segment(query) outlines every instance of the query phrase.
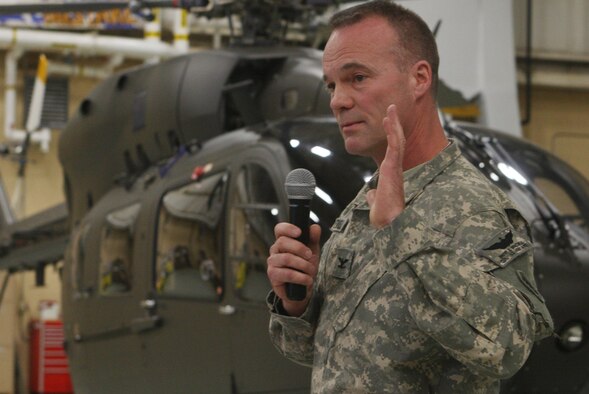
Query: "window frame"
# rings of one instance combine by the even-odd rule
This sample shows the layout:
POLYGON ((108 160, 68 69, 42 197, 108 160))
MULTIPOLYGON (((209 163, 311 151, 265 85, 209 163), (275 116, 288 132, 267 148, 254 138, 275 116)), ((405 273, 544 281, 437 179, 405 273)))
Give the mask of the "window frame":
MULTIPOLYGON (((231 289, 232 296, 237 302, 249 305, 255 305, 260 306, 264 305, 265 297, 259 297, 252 299, 242 295, 236 285, 237 280, 236 275, 236 270, 232 269, 235 262, 244 256, 237 254, 233 254, 233 235, 234 231, 233 227, 232 217, 234 209, 255 209, 266 210, 277 209, 276 219, 276 223, 287 220, 287 199, 281 183, 285 180, 281 170, 283 168, 275 156, 268 155, 268 150, 258 147, 248 152, 244 153, 243 157, 234 163, 232 171, 234 175, 232 179, 227 202, 227 221, 226 225, 227 239, 227 267, 226 281, 228 289, 231 289), (237 183, 240 172, 245 166, 250 166, 255 164, 265 171, 269 181, 273 188, 276 199, 276 203, 245 203, 241 202, 235 204, 234 197, 236 193, 237 183)), ((259 259, 260 265, 263 269, 265 280, 268 280, 268 292, 270 289, 270 284, 266 274, 266 262, 268 250, 265 255, 259 259)), ((272 242, 274 236, 272 231, 272 242)), ((284 174, 288 173, 285 169, 284 174)))
MULTIPOLYGON (((225 241, 224 226, 224 217, 226 209, 228 191, 231 180, 231 172, 229 168, 223 167, 215 171, 207 173, 195 180, 190 180, 187 182, 177 183, 167 188, 161 195, 158 202, 154 229, 153 257, 151 262, 152 276, 150 284, 151 291, 159 298, 166 299, 181 299, 215 303, 220 302, 224 296, 226 285, 224 262, 226 258, 226 253, 224 245, 225 241), (162 211, 166 210, 164 200, 170 193, 179 192, 189 187, 208 180, 217 178, 223 181, 221 192, 220 210, 214 232, 214 237, 219 256, 215 266, 218 276, 217 280, 213 282, 215 286, 216 295, 204 296, 177 293, 161 291, 158 288, 158 281, 160 279, 160 257, 167 254, 160 252, 160 241, 162 221, 162 211)), ((200 225, 206 226, 205 221, 200 221, 200 225)), ((168 214, 173 218, 173 214, 168 210, 168 214)), ((180 220, 189 220, 185 218, 177 218, 180 220)), ((215 191, 216 185, 210 190, 215 191)), ((200 270, 198 275, 204 275, 200 270)), ((198 222, 197 218, 192 221, 198 222)))

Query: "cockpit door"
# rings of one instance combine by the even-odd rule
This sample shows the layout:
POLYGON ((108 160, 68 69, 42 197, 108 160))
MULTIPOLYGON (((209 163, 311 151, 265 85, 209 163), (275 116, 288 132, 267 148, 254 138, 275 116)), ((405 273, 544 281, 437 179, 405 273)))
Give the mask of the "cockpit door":
POLYGON ((150 380, 150 392, 231 393, 232 381, 230 366, 230 340, 229 333, 230 317, 222 312, 224 292, 223 277, 224 246, 224 216, 229 175, 228 170, 219 168, 205 174, 193 182, 168 186, 159 203, 154 244, 153 273, 153 314, 161 320, 163 329, 144 335, 149 356, 145 361, 153 365, 145 379, 150 380), (157 378, 164 373, 165 379, 157 378))
POLYGON ((266 262, 270 245, 274 242, 274 227, 278 222, 286 219, 285 215, 287 204, 282 189, 287 166, 286 155, 275 146, 271 148, 265 145, 259 145, 244 153, 236 160, 232 170, 232 177, 228 200, 227 225, 227 307, 232 316, 231 332, 232 364, 237 392, 244 393, 285 391, 294 392, 308 392, 310 380, 310 369, 298 365, 288 360, 278 353, 270 341, 268 331, 269 313, 265 303, 266 297, 271 288, 266 272, 266 262))

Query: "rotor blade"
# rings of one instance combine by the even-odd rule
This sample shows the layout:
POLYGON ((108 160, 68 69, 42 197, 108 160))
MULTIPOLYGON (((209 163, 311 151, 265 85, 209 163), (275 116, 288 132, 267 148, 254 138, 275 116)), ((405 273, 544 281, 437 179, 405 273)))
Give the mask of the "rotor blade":
POLYGON ((69 237, 68 212, 64 202, 6 226, 0 227, 0 271, 6 270, 14 271, 34 269, 40 264, 45 264, 55 262, 63 258, 64 253, 69 237))

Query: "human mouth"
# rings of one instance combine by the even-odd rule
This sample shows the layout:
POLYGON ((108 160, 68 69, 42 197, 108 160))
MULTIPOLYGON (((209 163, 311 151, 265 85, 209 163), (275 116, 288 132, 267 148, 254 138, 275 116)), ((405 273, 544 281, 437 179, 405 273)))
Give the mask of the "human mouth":
POLYGON ((362 122, 358 121, 352 121, 348 122, 342 123, 340 125, 342 132, 348 132, 355 131, 353 130, 359 126, 362 122))

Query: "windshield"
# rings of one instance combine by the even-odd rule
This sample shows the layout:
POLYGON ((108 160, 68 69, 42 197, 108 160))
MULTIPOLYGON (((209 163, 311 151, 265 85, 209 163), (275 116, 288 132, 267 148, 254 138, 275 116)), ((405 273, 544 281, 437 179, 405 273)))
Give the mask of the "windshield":
POLYGON ((589 232, 588 220, 589 216, 589 183, 582 175, 569 165, 555 156, 532 146, 521 144, 516 144, 511 142, 501 145, 510 153, 526 176, 549 201, 561 216, 565 220, 572 222, 589 232))
POLYGON ((459 141, 465 157, 481 170, 486 176, 504 190, 515 202, 529 221, 540 219, 546 223, 556 215, 567 223, 589 232, 589 181, 570 165, 552 154, 522 139, 487 129, 478 125, 461 123, 458 128, 450 128, 446 130, 459 141))

